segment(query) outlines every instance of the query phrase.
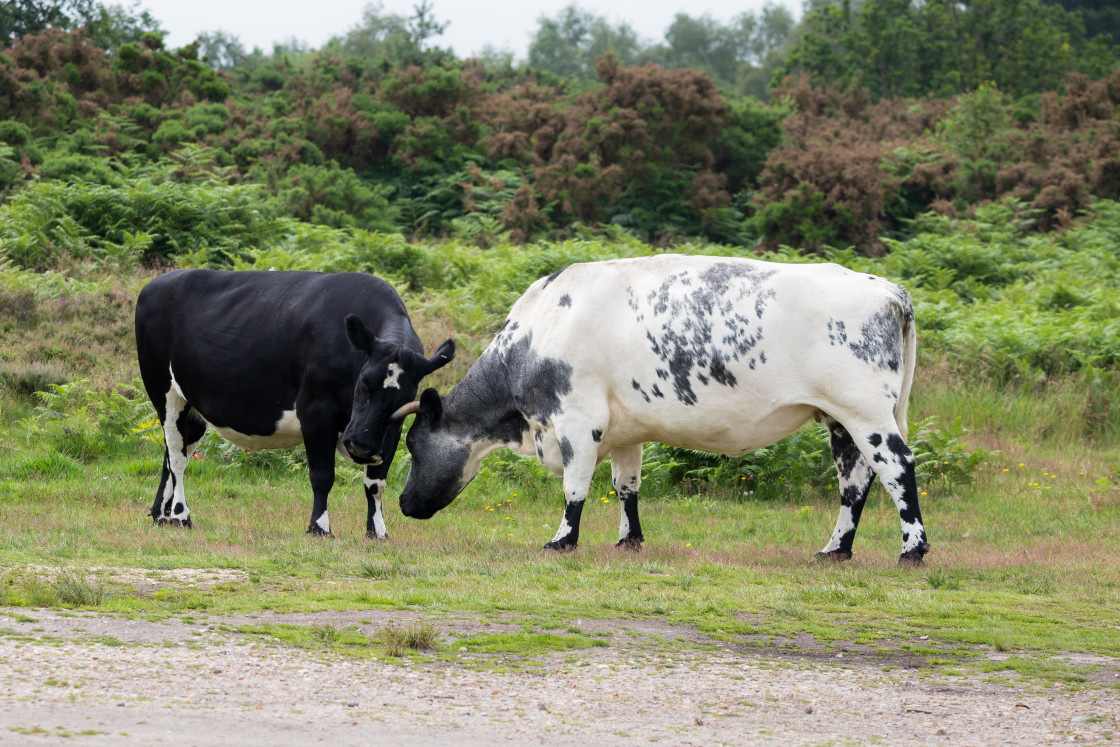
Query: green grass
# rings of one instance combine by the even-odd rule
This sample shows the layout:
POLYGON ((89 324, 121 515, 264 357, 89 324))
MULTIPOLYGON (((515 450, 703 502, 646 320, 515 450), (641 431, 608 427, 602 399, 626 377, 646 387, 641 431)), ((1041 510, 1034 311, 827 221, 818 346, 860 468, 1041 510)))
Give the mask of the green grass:
MULTIPOLYGON (((1074 651, 1120 656, 1120 566, 1111 550, 1119 537, 1120 491, 1097 480, 1111 465, 1108 453, 1055 447, 1053 460, 1020 464, 997 454, 968 487, 928 489, 923 506, 934 549, 922 571, 895 567, 899 544, 897 513, 877 487, 864 514, 852 563, 819 566, 810 560, 831 532, 837 501, 823 490, 782 501, 757 501, 725 489, 681 495, 678 488, 654 485, 641 504, 647 547, 637 554, 615 550, 619 503, 609 496, 607 471, 601 467, 583 522, 580 549, 564 556, 540 552, 562 513, 559 480, 541 475, 531 461, 496 459, 453 505, 427 522, 407 521, 388 504, 390 542, 364 539, 365 502, 356 476, 340 480, 332 494, 331 515, 336 537, 324 540, 303 534, 310 502, 305 473, 279 469, 233 470, 212 460, 192 461, 186 479, 195 530, 153 527, 146 512, 158 475, 127 467, 140 463, 158 466, 157 445, 147 441, 49 480, 9 477, 0 480, 5 518, 0 525, 0 576, 4 577, 4 604, 15 607, 79 607, 113 613, 168 615, 345 609, 420 610, 436 619, 469 613, 504 619, 528 619, 543 627, 573 620, 653 618, 694 627, 716 639, 738 642, 813 636, 821 645, 854 640, 896 650, 920 643, 934 662, 973 667, 944 652, 960 645, 1035 657, 1074 651), (219 582, 183 569, 222 571, 219 582), (159 586, 154 591, 136 582, 141 576, 159 586)), ((364 635, 324 627, 272 626, 250 631, 297 645, 354 652, 381 650, 364 635)), ((527 656, 580 645, 589 638, 546 633, 477 636, 458 642, 472 651, 502 650, 527 656)), ((406 465, 395 466, 390 492, 399 490, 406 465)))

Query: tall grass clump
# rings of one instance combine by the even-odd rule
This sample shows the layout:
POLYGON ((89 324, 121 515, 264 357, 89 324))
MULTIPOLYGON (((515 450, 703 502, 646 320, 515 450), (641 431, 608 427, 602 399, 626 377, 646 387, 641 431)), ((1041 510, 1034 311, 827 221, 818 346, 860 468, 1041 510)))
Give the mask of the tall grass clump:
POLYGON ((438 643, 438 630, 428 622, 404 626, 388 625, 380 631, 380 637, 387 655, 397 657, 401 657, 410 650, 419 651, 428 651, 434 649, 438 643))

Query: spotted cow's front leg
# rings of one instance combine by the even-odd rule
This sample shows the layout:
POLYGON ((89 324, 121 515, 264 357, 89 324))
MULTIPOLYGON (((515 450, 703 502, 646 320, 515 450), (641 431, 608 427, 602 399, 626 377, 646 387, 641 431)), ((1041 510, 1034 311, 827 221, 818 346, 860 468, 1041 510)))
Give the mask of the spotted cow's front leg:
POLYGON ((848 431, 838 421, 830 420, 829 427, 831 448, 838 476, 841 499, 841 505, 836 525, 829 542, 816 556, 821 559, 840 561, 851 559, 854 539, 864 505, 875 475, 869 463, 857 447, 848 431))
POLYGON ((544 546, 545 550, 566 551, 574 550, 578 542, 580 520, 597 460, 597 445, 592 437, 593 427, 575 426, 557 430, 557 437, 563 465, 563 481, 565 497, 565 510, 558 529, 553 539, 544 546))
POLYGON ((641 529, 638 511, 638 497, 641 481, 642 443, 614 448, 610 453, 612 473, 612 481, 621 506, 619 537, 616 547, 640 552, 644 536, 641 529))
POLYGON ((173 381, 171 387, 164 397, 161 418, 164 433, 165 451, 160 485, 150 511, 154 523, 192 528, 190 511, 185 498, 184 479, 186 468, 190 458, 205 432, 206 424, 179 392, 173 381))
POLYGON ((890 425, 878 427, 856 426, 849 423, 844 424, 853 441, 879 478, 894 502, 900 518, 902 537, 902 552, 899 559, 899 565, 922 565, 924 556, 930 549, 920 511, 915 472, 915 458, 892 421, 890 425))

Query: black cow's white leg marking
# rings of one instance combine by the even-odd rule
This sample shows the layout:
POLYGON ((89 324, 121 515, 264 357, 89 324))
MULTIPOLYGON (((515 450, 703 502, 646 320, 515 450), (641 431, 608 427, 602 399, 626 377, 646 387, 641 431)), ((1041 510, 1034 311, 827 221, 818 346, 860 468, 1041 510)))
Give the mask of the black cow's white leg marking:
POLYGON ((581 424, 569 428, 558 426, 556 432, 563 456, 564 473, 563 478, 565 497, 565 510, 559 527, 552 540, 545 545, 544 549, 566 551, 574 549, 578 542, 579 524, 596 463, 596 446, 590 435, 592 429, 581 424), (566 436, 570 432, 572 437, 566 436))
POLYGON ((383 498, 385 494, 386 484, 385 475, 387 468, 383 471, 381 465, 369 466, 365 469, 364 483, 368 509, 367 518, 366 537, 385 540, 389 538, 382 511, 383 498))
POLYGON ((848 429, 854 442, 880 479, 895 504, 899 514, 902 534, 902 551, 899 564, 920 565, 930 548, 921 518, 916 485, 914 456, 895 427, 890 426, 879 429, 869 428, 855 428, 849 424, 848 429))
POLYGON ((164 398, 163 423, 165 446, 164 468, 159 490, 151 511, 154 523, 160 524, 166 523, 191 528, 190 512, 186 500, 183 480, 187 464, 205 429, 205 424, 193 411, 172 377, 170 387, 164 398))
POLYGON ((639 551, 644 538, 641 528, 638 510, 638 497, 641 480, 642 444, 612 449, 610 456, 612 471, 612 481, 621 506, 619 537, 616 547, 639 551))
POLYGON ((852 547, 862 511, 875 474, 867 460, 859 450, 847 430, 838 422, 831 420, 829 424, 831 448, 838 476, 841 505, 836 525, 829 542, 817 556, 823 559, 842 561, 852 558, 852 547))
POLYGON ((310 435, 305 429, 305 444, 308 461, 309 474, 313 495, 313 505, 307 533, 318 535, 331 535, 331 528, 327 508, 327 497, 335 481, 334 446, 338 434, 325 435, 310 435))

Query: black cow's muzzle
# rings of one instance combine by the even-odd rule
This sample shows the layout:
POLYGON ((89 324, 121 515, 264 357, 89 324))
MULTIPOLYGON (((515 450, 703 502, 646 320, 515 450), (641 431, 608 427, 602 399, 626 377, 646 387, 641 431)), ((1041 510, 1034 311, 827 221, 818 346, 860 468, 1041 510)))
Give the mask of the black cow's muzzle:
POLYGON ((349 439, 345 439, 342 444, 354 462, 359 464, 366 465, 375 466, 381 463, 383 459, 381 455, 376 453, 372 448, 355 442, 349 439))

